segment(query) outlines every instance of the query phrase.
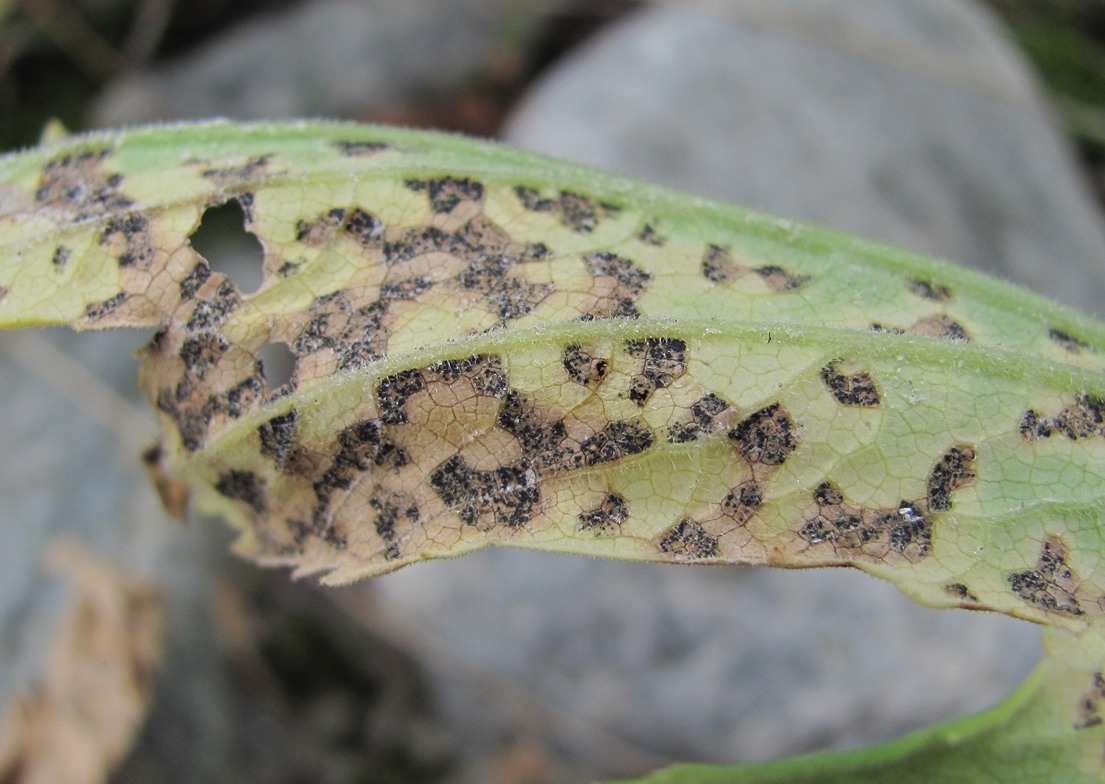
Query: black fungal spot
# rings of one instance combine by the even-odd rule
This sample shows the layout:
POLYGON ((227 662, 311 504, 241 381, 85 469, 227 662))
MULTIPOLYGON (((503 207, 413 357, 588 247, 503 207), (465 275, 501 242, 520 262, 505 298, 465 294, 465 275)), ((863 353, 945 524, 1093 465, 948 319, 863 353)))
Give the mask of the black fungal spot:
POLYGON ((738 525, 743 525, 748 522, 763 503, 762 487, 756 481, 749 481, 742 484, 730 491, 723 500, 721 505, 722 511, 738 525))
POLYGON ((1084 394, 1077 397, 1075 403, 1069 404, 1053 417, 1044 417, 1038 412, 1031 409, 1026 412, 1019 427, 1020 436, 1030 442, 1043 438, 1048 438, 1057 433, 1061 433, 1071 440, 1078 440, 1105 435, 1105 399, 1090 395, 1084 394))
POLYGON ((145 214, 134 212, 109 218, 101 234, 99 245, 113 244, 121 239, 123 248, 117 257, 118 264, 123 267, 149 268, 156 254, 149 232, 149 221, 145 214))
POLYGON ((604 277, 612 279, 614 291, 610 294, 600 297, 592 311, 584 315, 594 318, 637 318, 640 314, 635 303, 651 280, 651 275, 637 266, 632 260, 609 252, 599 252, 584 255, 582 259, 588 271, 596 280, 604 277))
POLYGON ((420 518, 420 512, 417 506, 401 494, 385 492, 378 487, 368 502, 375 513, 374 528, 385 544, 384 555, 385 560, 395 560, 401 556, 401 549, 397 530, 404 520, 410 523, 417 523, 420 518))
POLYGON ((575 383, 593 388, 601 384, 608 370, 608 363, 606 359, 597 357, 577 344, 570 344, 565 347, 562 359, 563 366, 569 378, 575 383))
POLYGON ((215 365, 226 351, 229 345, 225 339, 213 332, 203 332, 186 338, 181 345, 179 355, 187 372, 202 380, 210 368, 215 365))
POLYGON ((255 373, 226 390, 210 396, 204 403, 204 408, 212 414, 221 413, 233 419, 238 419, 254 407, 260 398, 263 391, 263 383, 259 373, 255 373))
POLYGON ((952 294, 949 288, 943 285, 920 279, 911 279, 908 283, 909 290, 917 296, 933 301, 940 302, 948 302, 951 298, 952 294))
POLYGON ((264 515, 267 510, 267 504, 264 491, 264 480, 251 472, 237 469, 233 469, 220 475, 215 487, 220 494, 232 500, 244 501, 258 516, 264 515))
POLYGON ((362 157, 369 156, 390 149, 389 143, 378 141, 337 141, 332 144, 340 150, 342 155, 349 157, 362 157))
POLYGON ((483 198, 484 191, 482 183, 466 178, 455 178, 447 176, 438 179, 428 180, 409 179, 404 184, 409 188, 417 192, 425 190, 428 194, 432 211, 438 214, 448 214, 462 202, 480 202, 483 198))
POLYGON ((811 494, 817 510, 798 531, 799 536, 812 545, 830 542, 838 553, 842 551, 882 560, 890 552, 899 554, 909 562, 915 563, 927 556, 931 549, 931 524, 925 516, 923 504, 902 500, 892 509, 882 509, 859 507, 846 503, 843 494, 836 485, 827 481, 821 483, 811 494))
POLYGON ((363 248, 377 248, 381 246, 384 230, 384 224, 374 215, 359 207, 354 207, 349 211, 342 230, 357 241, 363 248))
POLYGON ((1024 601, 1046 610, 1074 616, 1085 614, 1076 597, 1078 582, 1066 561, 1068 555, 1066 546, 1058 537, 1050 536, 1045 539, 1035 569, 1011 573, 1007 577, 1012 592, 1024 601))
POLYGON ((377 387, 377 398, 381 421, 387 424, 402 424, 407 422, 405 407, 406 403, 410 396, 424 389, 425 386, 421 372, 417 369, 409 369, 387 377, 381 380, 377 387))
POLYGON ((743 457, 751 464, 760 464, 770 466, 781 465, 798 446, 795 425, 788 412, 776 402, 748 416, 729 432, 729 438, 734 441, 743 457))
POLYGON ((321 533, 333 530, 329 525, 329 512, 334 491, 350 489, 355 478, 363 474, 372 467, 395 470, 409 464, 409 456, 400 448, 386 439, 379 420, 365 420, 347 427, 338 435, 336 452, 329 466, 321 476, 312 483, 317 502, 313 515, 313 526, 315 531, 321 533))
POLYGON ((239 305, 240 297, 236 288, 230 281, 224 280, 219 284, 213 297, 209 299, 203 299, 197 300, 191 315, 186 325, 187 330, 194 332, 201 330, 213 329, 223 322, 239 305))
POLYGON ((597 507, 583 512, 577 516, 580 521, 579 530, 592 532, 596 536, 607 534, 619 528, 628 518, 629 514, 628 505, 624 497, 614 493, 608 493, 597 507))
POLYGON ((497 420, 498 426, 516 437, 527 461, 540 473, 557 470, 565 460, 571 457, 571 451, 563 446, 567 431, 562 421, 548 419, 539 415, 532 403, 515 389, 506 393, 497 420))
POLYGON ((112 313, 125 302, 128 297, 127 292, 120 292, 112 297, 99 303, 92 303, 86 306, 85 317, 91 320, 95 320, 100 319, 112 313))
POLYGON ((688 419, 673 425, 669 428, 668 439, 670 443, 684 443, 692 441, 715 431, 719 427, 717 419, 721 414, 729 408, 729 403, 712 393, 708 393, 693 404, 690 409, 690 415, 688 419))
POLYGON ((210 268, 204 261, 196 264, 186 277, 180 283, 180 297, 181 301, 186 301, 194 299, 198 290, 207 280, 211 274, 210 268))
POLYGON ((651 224, 646 223, 638 234, 637 239, 643 243, 655 247, 663 247, 666 243, 666 239, 657 232, 651 224))
POLYGON ((643 341, 630 341, 626 343, 627 352, 634 357, 643 360, 641 372, 634 377, 628 394, 631 400, 639 406, 643 407, 655 390, 668 386, 686 371, 686 343, 683 339, 662 337, 660 338, 648 338, 643 341))
POLYGON ((35 193, 35 201, 39 207, 61 211, 77 220, 127 209, 133 206, 133 202, 121 193, 122 175, 108 173, 101 170, 99 165, 112 154, 107 148, 68 153, 46 162, 43 166, 35 193))
POLYGON ((594 465, 618 460, 647 450, 653 443, 652 433, 642 425, 634 422, 621 421, 608 423, 602 431, 587 439, 579 447, 585 465, 594 465))
POLYGON ((1088 344, 1064 331, 1052 328, 1048 332, 1048 337, 1066 351, 1073 354, 1079 353, 1090 348, 1088 344))
POLYGON ((852 375, 847 375, 840 372, 838 368, 838 362, 833 362, 823 367, 820 373, 821 379, 839 404, 848 406, 867 407, 876 407, 880 405, 881 399, 873 379, 868 373, 863 372, 852 375))
POLYGON ((944 589, 947 594, 964 602, 977 603, 981 600, 970 590, 966 584, 959 582, 944 585, 944 589))
POLYGON ((55 250, 52 259, 52 264, 55 270, 60 271, 66 267, 71 259, 72 251, 63 245, 59 245, 55 250))
POLYGON ((474 470, 459 456, 452 456, 430 474, 430 483, 444 503, 466 524, 486 529, 492 526, 520 527, 532 519, 541 498, 535 473, 523 464, 512 464, 488 471, 474 470))
POLYGON ((869 327, 870 331, 879 333, 892 334, 905 334, 905 330, 893 327, 887 327, 878 323, 872 323, 869 327))
POLYGON ((974 462, 976 455, 974 447, 967 445, 956 445, 949 449, 941 458, 931 472, 928 482, 928 507, 930 511, 945 511, 952 508, 951 493, 972 483, 976 477, 974 462))
POLYGON ((666 532, 659 542, 659 549, 663 552, 671 554, 677 557, 692 559, 702 559, 711 557, 717 554, 718 539, 708 534, 702 525, 693 520, 684 518, 666 532))
POLYGON ((603 202, 598 203, 582 194, 562 190, 556 200, 542 196, 538 190, 530 187, 518 186, 515 190, 515 194, 524 208, 529 211, 547 213, 555 215, 563 225, 580 234, 589 234, 595 229, 600 219, 607 215, 621 211, 619 206, 603 202))
POLYGON ((234 185, 251 179, 265 172, 273 156, 271 153, 250 157, 243 165, 204 169, 200 175, 222 186, 234 185))
POLYGON ((272 459, 277 470, 283 470, 286 458, 294 443, 296 434, 298 415, 297 410, 293 409, 286 413, 275 417, 259 426, 257 430, 260 441, 260 452, 264 456, 272 459))

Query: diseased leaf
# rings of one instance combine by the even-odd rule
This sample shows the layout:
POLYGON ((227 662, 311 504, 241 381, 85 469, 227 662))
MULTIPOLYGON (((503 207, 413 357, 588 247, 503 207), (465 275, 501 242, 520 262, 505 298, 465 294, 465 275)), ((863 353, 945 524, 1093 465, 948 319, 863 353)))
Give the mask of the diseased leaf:
MULTIPOLYGON (((788 566, 852 565, 890 581, 926 605, 994 610, 1056 627, 1057 651, 1015 708, 959 730, 982 760, 1042 742, 1046 777, 1024 762, 1026 781, 1070 781, 1076 768, 1095 781, 1103 753, 1100 617, 1105 607, 1102 528, 1105 467, 1105 326, 1020 290, 938 262, 483 143, 376 127, 328 124, 238 126, 218 123, 79 137, 0 160, 0 326, 159 327, 142 357, 140 384, 157 410, 164 434, 156 473, 163 488, 190 487, 197 507, 224 515, 242 532, 237 547, 249 556, 338 583, 493 544, 646 560, 788 566), (235 201, 264 250, 263 283, 256 293, 241 292, 189 243, 206 209, 235 201), (278 343, 296 358, 293 377, 279 387, 268 383, 259 355, 278 343)), ((875 754, 883 767, 911 758, 891 749, 875 754)), ((790 781, 769 772, 733 781, 790 781)))

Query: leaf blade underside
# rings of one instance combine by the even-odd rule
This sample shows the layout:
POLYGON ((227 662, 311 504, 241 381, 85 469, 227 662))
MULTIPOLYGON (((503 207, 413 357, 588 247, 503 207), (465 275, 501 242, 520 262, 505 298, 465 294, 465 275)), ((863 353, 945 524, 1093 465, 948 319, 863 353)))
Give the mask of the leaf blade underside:
MULTIPOLYGON (((161 470, 192 487, 196 507, 223 515, 241 531, 238 548, 253 558, 342 582, 495 543, 633 559, 788 566, 853 565, 892 582, 924 604, 995 610, 1094 639, 1105 601, 1101 527, 1105 507, 1105 326, 1021 290, 939 262, 483 143, 384 128, 335 124, 240 126, 217 122, 91 135, 0 158, 0 328, 68 323, 81 329, 159 326, 142 357, 140 380, 162 426, 161 470), (207 208, 234 200, 264 248, 264 284, 244 294, 189 243, 207 208), (297 364, 290 383, 270 389, 258 353, 273 342, 289 346, 297 364)), ((1101 647, 1074 666, 1083 692, 1093 694, 1101 647)), ((1077 730, 1080 746, 1102 741, 1093 722, 1077 730)))

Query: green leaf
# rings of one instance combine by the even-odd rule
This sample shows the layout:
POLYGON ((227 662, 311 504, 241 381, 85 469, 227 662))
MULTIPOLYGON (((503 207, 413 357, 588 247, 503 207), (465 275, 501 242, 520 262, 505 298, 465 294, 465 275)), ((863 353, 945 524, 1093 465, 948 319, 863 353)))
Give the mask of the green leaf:
MULTIPOLYGON (((1105 580, 1100 568, 1105 468, 1105 326, 1016 288, 960 269, 847 237, 459 137, 342 124, 212 125, 160 127, 58 140, 0 160, 0 328, 70 323, 79 329, 158 327, 141 359, 140 384, 158 412, 163 438, 154 466, 164 495, 222 515, 241 532, 237 549, 262 563, 290 565, 335 584, 495 544, 642 560, 811 567, 850 565, 885 579, 926 605, 998 611, 1051 626, 1049 657, 1027 688, 996 711, 868 751, 712 774, 716 781, 879 780, 1097 781, 1101 774, 1105 580), (207 209, 235 202, 264 250, 261 289, 245 293, 196 251, 191 241, 207 209), (286 384, 271 381, 258 357, 275 343, 288 347, 296 366, 286 384)), ((702 770, 675 768, 655 781, 708 780, 702 770)))

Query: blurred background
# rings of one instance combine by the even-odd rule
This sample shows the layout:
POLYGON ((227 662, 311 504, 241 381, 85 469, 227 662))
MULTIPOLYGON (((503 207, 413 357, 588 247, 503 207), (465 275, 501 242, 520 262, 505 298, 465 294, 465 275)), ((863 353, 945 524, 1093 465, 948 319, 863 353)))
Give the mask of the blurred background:
MULTIPOLYGON (((986 708, 1012 691, 1040 658, 1038 630, 1002 617, 920 609, 880 582, 857 573, 661 567, 502 550, 419 566, 361 585, 325 590, 233 559, 229 532, 218 521, 171 522, 158 505, 138 454, 153 439, 152 418, 136 395, 131 354, 148 335, 70 333, 59 330, 0 336, 0 764, 0 782, 563 782, 634 776, 675 761, 735 762, 887 740, 926 723, 986 708), (91 655, 63 631, 74 617, 110 628, 143 688, 57 676, 57 657, 91 655), (57 745, 69 688, 86 690, 134 730, 57 745), (119 571, 103 571, 100 593, 63 579, 80 569, 44 569, 42 555, 63 535, 119 571), (160 606, 162 634, 138 635, 127 609, 160 606), (50 765, 79 746, 88 763, 62 773, 50 765), (74 616, 91 591, 101 602, 74 616)), ((1101 316, 1105 315, 1105 4, 1097 0, 709 0, 661 3, 624 0, 0 0, 0 151, 34 144, 51 118, 72 130, 215 116, 241 118, 334 117, 470 133, 872 237, 984 269, 1101 316)), ((226 218, 212 221, 212 256, 248 254, 257 244, 226 218)))

